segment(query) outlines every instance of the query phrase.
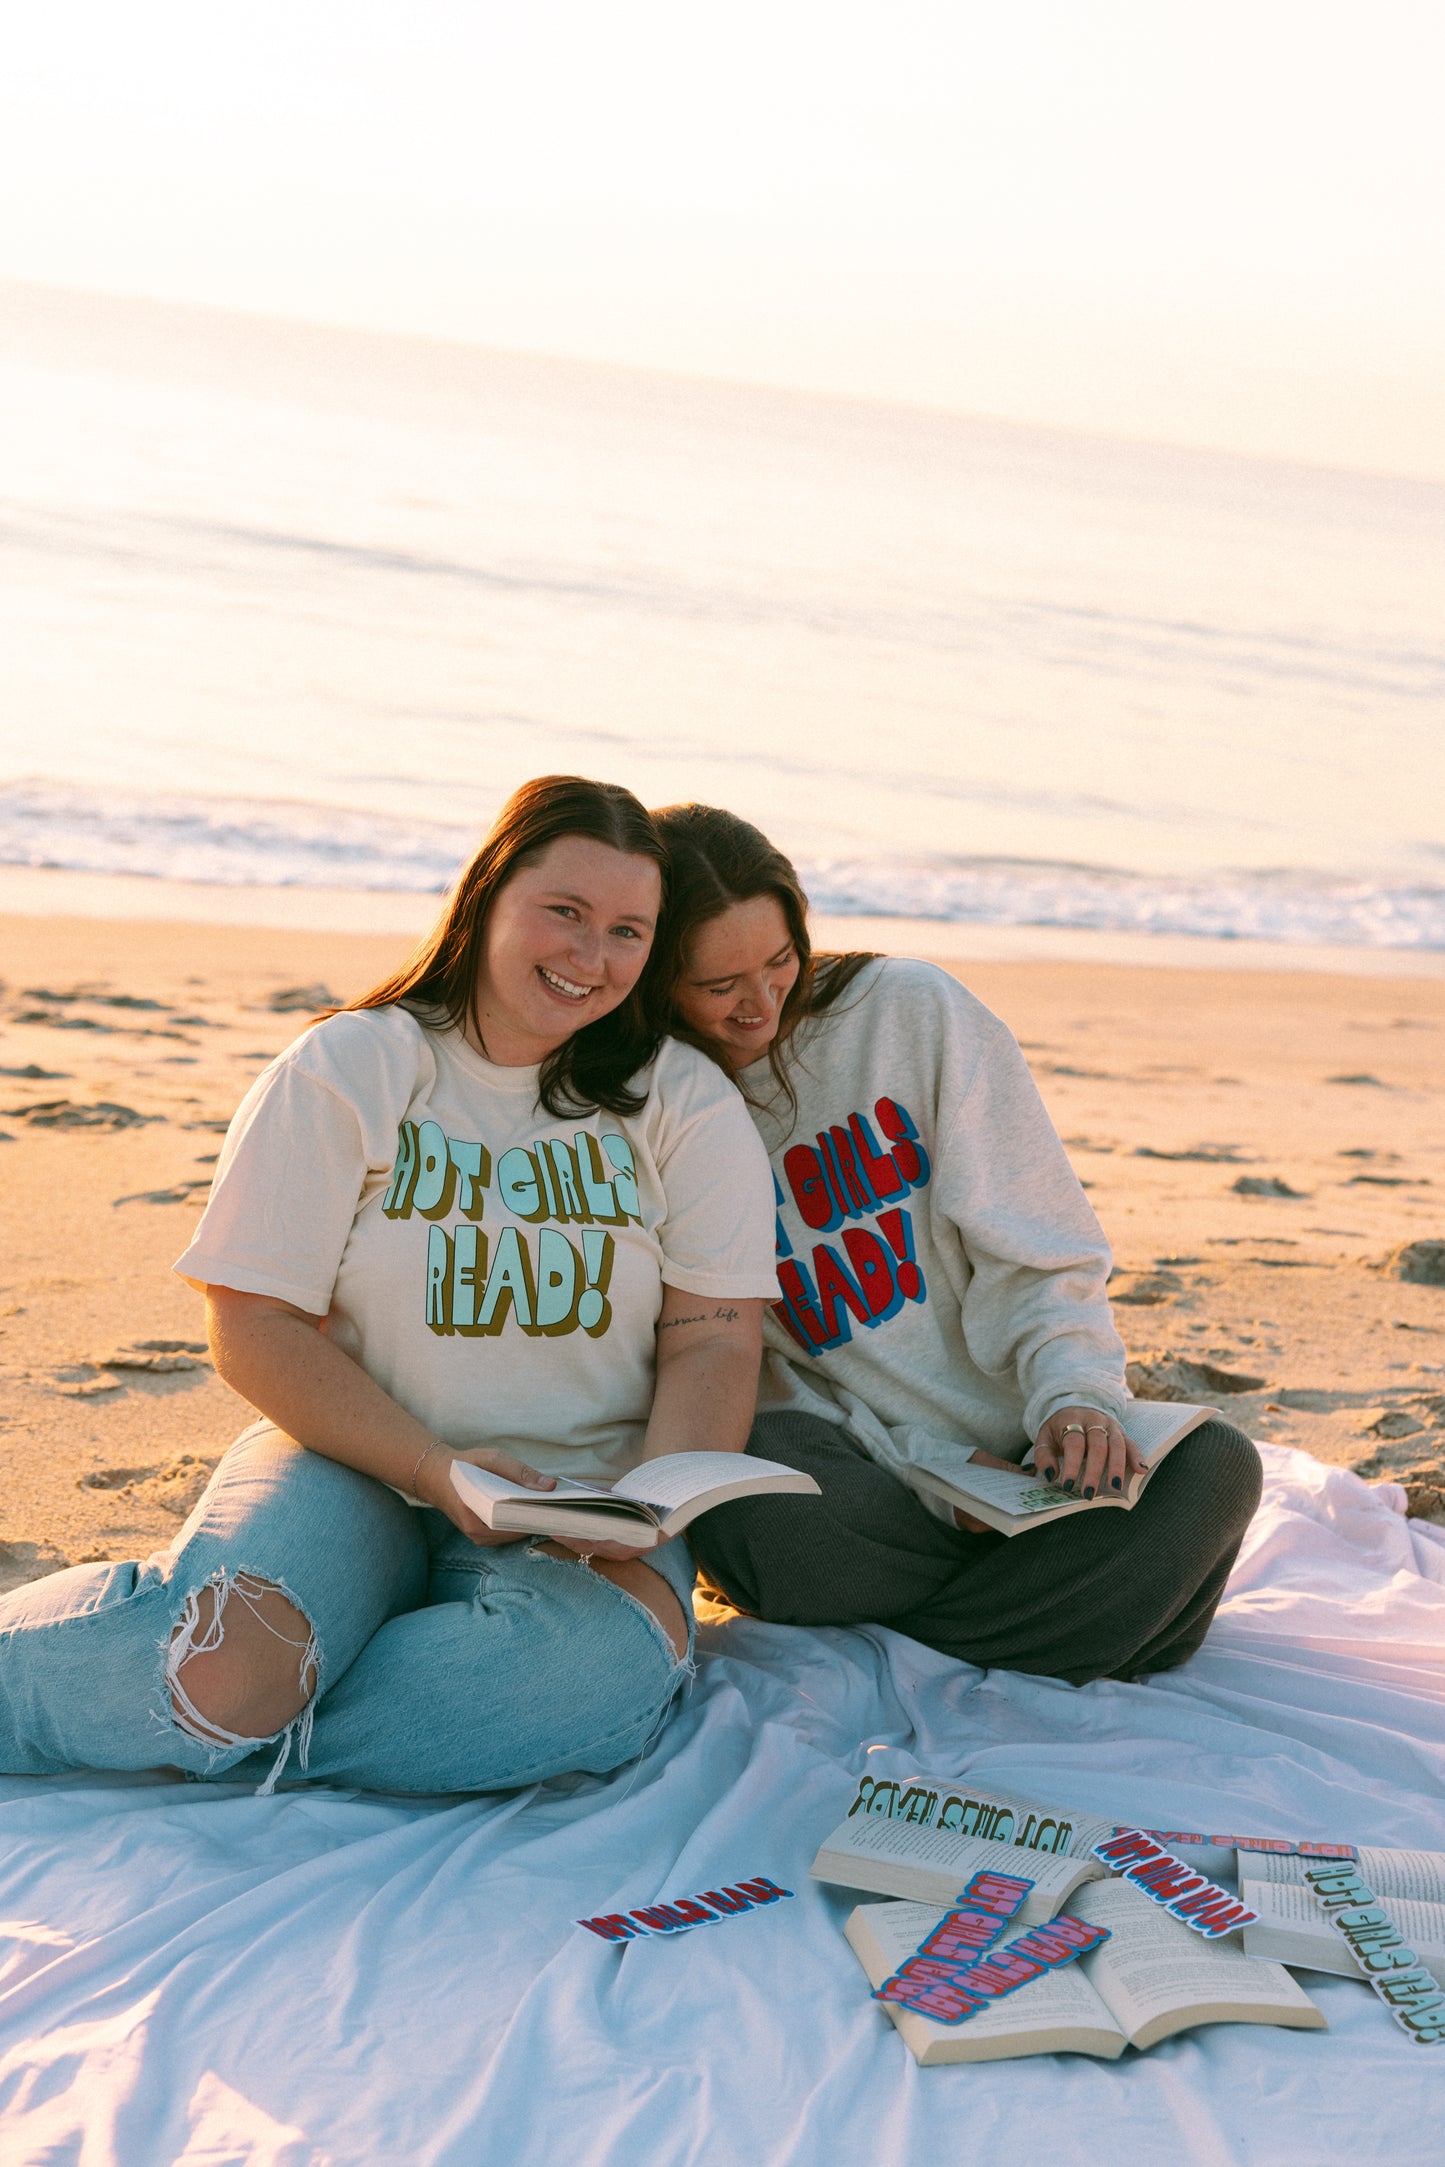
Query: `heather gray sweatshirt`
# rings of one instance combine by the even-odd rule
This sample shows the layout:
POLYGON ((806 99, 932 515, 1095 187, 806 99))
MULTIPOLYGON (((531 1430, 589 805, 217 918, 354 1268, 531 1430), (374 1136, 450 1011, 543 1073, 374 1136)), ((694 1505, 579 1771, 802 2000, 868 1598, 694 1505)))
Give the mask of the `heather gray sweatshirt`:
POLYGON ((784 1299, 768 1309, 761 1408, 791 1405, 841 1423, 869 1453, 906 1480, 910 1465, 948 1474, 976 1447, 1015 1461, 1050 1413, 1073 1402, 1125 1414, 1124 1351, 1105 1296, 1112 1255, 1009 1029, 952 977, 927 962, 887 960, 867 966, 831 1012, 804 1026, 795 1039, 790 1070, 799 1103, 792 1114, 762 1060, 743 1075, 775 1175, 779 1277, 784 1299))

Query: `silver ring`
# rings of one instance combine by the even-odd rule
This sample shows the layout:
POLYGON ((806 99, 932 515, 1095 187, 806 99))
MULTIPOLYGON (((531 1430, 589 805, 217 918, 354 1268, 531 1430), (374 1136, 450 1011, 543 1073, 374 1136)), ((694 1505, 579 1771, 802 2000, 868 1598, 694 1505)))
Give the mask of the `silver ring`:
POLYGON ((1101 1431, 1107 1435, 1109 1426, 1105 1423, 1095 1423, 1097 1424, 1085 1426, 1084 1434, 1091 1434, 1096 1430, 1101 1431))

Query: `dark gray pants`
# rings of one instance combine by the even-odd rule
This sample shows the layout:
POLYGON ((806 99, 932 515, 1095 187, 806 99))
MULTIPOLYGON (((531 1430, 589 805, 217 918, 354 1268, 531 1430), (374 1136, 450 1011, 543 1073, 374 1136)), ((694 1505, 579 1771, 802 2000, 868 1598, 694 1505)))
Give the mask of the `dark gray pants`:
POLYGON ((687 1533, 704 1572, 736 1608, 771 1622, 801 1625, 883 1624, 968 1663, 1055 1677, 1073 1684, 1164 1670, 1183 1662, 1201 1644, 1261 1492, 1261 1466, 1252 1442, 1219 1420, 1189 1435, 1160 1466, 1134 1509, 1092 1511, 1010 1538, 950 1531, 926 1511, 911 1490, 875 1462, 837 1426, 810 1415, 782 1411, 758 1417, 747 1450, 809 1473, 820 1484, 822 1498, 781 1496, 734 1501, 702 1516, 687 1533))

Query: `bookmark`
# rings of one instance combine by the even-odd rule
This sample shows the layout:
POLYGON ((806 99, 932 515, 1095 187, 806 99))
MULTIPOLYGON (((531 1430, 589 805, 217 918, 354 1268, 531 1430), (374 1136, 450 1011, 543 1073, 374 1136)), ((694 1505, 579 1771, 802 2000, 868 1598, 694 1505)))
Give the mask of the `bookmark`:
POLYGON ((676 1934, 791 1897, 795 1894, 763 1876, 723 1888, 704 1891, 699 1895, 674 1899, 671 1903, 638 1908, 628 1912, 580 1919, 575 1922, 608 1942, 616 1943, 638 1938, 676 1934))
POLYGON ((949 1962, 924 1954, 942 1927, 893 1975, 872 1996, 950 2025, 962 2023, 1048 1971, 1065 1967, 1109 1939, 1109 1930, 1064 1915, 1017 1937, 996 1953, 964 1962, 949 1962))
MULTIPOLYGON (((1138 1832, 1162 1844, 1180 1844, 1203 1847, 1210 1846, 1255 1852, 1348 1860, 1356 1860, 1358 1853, 1353 1845, 1236 1835, 1147 1828, 1141 1826, 1138 1832)), ((1127 1833, 1125 1825, 1115 1825, 1115 1836, 1127 1833)))
POLYGON ((1305 1869, 1305 1878, 1321 1911, 1346 1942, 1355 1963, 1402 2030, 1417 2044, 1425 2045, 1445 2041, 1445 1992, 1404 1940, 1382 1904, 1366 1886, 1354 1866, 1322 1865, 1305 1869))
POLYGON ((1189 1928, 1214 1940, 1259 1920, 1257 1914, 1206 1877, 1197 1874, 1139 1829, 1126 1829, 1092 1847, 1092 1854, 1189 1928))

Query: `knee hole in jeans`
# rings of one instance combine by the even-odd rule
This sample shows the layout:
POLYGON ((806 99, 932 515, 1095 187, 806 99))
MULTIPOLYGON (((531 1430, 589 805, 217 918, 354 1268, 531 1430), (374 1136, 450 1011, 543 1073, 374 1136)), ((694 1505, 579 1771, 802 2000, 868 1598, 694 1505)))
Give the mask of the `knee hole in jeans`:
POLYGON ((565 1562, 583 1565, 630 1596, 650 1613, 667 1640, 676 1661, 686 1661, 688 1653, 688 1628, 682 1603, 666 1578, 641 1558, 624 1560, 603 1559, 590 1555, 584 1557, 560 1544, 547 1542, 536 1545, 541 1552, 565 1562))
POLYGON ((221 1750, 275 1738, 308 1712, 317 1681, 318 1651, 314 1633, 305 1615, 277 1584, 245 1571, 219 1571, 187 1597, 185 1611, 170 1640, 165 1669, 172 1713, 179 1728, 198 1742, 221 1750))

